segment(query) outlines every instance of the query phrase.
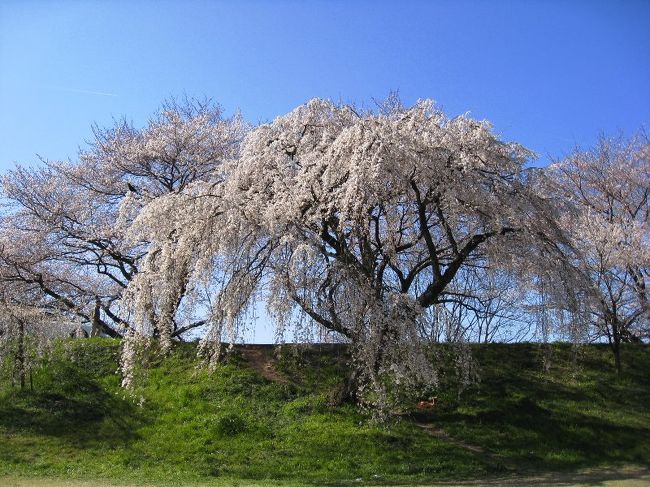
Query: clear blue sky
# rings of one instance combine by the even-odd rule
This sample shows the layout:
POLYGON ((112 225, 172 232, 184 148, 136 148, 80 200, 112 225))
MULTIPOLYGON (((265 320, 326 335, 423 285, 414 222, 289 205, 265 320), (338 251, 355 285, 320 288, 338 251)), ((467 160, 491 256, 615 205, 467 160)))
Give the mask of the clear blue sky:
POLYGON ((435 98, 451 115, 469 111, 479 118, 489 118, 504 137, 519 141, 541 154, 561 155, 575 144, 591 144, 599 130, 630 132, 650 122, 650 1, 614 1, 426 2, 330 1, 241 1, 221 2, 177 1, 0 1, 0 170, 16 162, 33 163, 37 153, 51 159, 72 157, 89 136, 91 123, 110 124, 112 117, 126 116, 141 125, 164 98, 172 95, 209 96, 230 111, 240 109, 250 121, 268 120, 315 96, 366 103, 397 88, 408 104, 419 98, 435 98))
POLYGON ((591 145, 599 131, 631 133, 645 123, 650 129, 650 1, 406 1, 177 1, 0 1, 0 172, 18 162, 31 165, 39 154, 52 160, 74 157, 79 146, 90 137, 90 124, 110 125, 113 117, 126 116, 141 126, 166 96, 207 96, 222 104, 229 113, 238 109, 252 122, 269 120, 316 96, 367 104, 398 89, 408 104, 419 98, 434 98, 452 115, 470 111, 476 118, 488 118, 504 138, 517 141, 540 153, 543 164, 548 154, 560 156, 576 144, 591 145))

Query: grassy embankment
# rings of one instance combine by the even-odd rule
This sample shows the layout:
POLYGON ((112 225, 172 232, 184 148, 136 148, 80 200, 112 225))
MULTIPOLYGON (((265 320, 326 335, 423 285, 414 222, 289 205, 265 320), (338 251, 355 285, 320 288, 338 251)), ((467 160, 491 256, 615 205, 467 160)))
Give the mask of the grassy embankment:
POLYGON ((157 482, 183 485, 196 482, 224 484, 279 481, 311 484, 406 483, 477 478, 485 476, 631 464, 650 465, 650 350, 646 345, 625 348, 625 373, 622 379, 615 378, 612 358, 604 346, 585 346, 575 356, 568 345, 553 345, 550 371, 544 372, 542 365, 543 350, 535 344, 474 346, 481 381, 458 395, 454 376, 443 376, 436 410, 426 415, 405 415, 390 425, 374 426, 350 404, 332 405, 332 393, 341 383, 345 374, 344 351, 286 350, 278 354, 270 348, 240 353, 212 374, 197 367, 192 345, 177 347, 172 357, 153 365, 137 395, 143 402, 125 396, 116 373, 119 342, 107 339, 67 341, 34 375, 34 392, 13 390, 5 378, 0 384, 0 477, 108 479, 112 482, 157 482))

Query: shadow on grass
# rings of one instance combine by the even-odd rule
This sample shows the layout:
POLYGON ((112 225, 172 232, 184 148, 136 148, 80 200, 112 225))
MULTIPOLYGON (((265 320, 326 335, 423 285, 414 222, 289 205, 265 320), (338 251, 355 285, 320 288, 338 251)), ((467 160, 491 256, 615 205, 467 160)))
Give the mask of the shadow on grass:
POLYGON ((629 361, 623 379, 616 378, 613 368, 607 367, 608 349, 592 346, 587 356, 574 363, 569 346, 554 346, 551 369, 547 374, 542 371, 539 347, 527 345, 481 349, 478 357, 482 370, 482 382, 461 399, 447 397, 440 409, 428 415, 415 415, 413 420, 430 423, 448 432, 453 437, 484 448, 516 462, 523 469, 563 469, 627 463, 646 465, 650 462, 650 423, 644 422, 647 417, 649 350, 645 347, 630 348, 626 351, 629 361))
POLYGON ((95 377, 75 364, 60 362, 49 366, 40 376, 35 391, 5 390, 0 396, 0 428, 8 432, 28 431, 35 434, 57 437, 79 446, 88 446, 94 444, 101 444, 109 446, 123 445, 137 438, 136 428, 146 421, 141 411, 131 400, 107 391, 95 377))

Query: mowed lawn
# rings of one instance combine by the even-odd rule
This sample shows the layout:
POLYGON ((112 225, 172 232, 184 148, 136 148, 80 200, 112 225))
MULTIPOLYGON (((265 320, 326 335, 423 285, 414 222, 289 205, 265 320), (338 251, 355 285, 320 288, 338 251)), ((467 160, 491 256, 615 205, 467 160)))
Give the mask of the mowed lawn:
POLYGON ((650 348, 642 345, 626 347, 623 352, 625 367, 623 378, 615 377, 611 353, 603 346, 483 345, 473 347, 475 382, 465 388, 449 365, 458 351, 444 346, 431 355, 442 366, 437 408, 427 413, 416 413, 414 400, 405 401, 400 415, 387 424, 376 425, 352 405, 335 400, 347 372, 345 348, 296 347, 260 348, 253 354, 242 348, 212 374, 198 366, 193 345, 181 345, 166 359, 155 358, 139 380, 140 386, 131 397, 119 388, 117 369, 119 342, 105 338, 64 342, 33 375, 34 391, 18 391, 4 378, 0 395, 0 485, 98 486, 103 485, 391 485, 446 483, 453 486, 464 481, 535 482, 531 485, 570 484, 578 469, 601 482, 646 482, 650 455, 650 348))

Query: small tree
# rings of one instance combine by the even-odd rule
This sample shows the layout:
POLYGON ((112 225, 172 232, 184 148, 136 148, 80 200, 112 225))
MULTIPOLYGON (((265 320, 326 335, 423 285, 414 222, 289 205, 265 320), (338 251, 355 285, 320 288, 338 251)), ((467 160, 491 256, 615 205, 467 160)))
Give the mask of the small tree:
MULTIPOLYGON (((583 297, 589 323, 594 337, 607 339, 615 358, 617 373, 621 373, 621 343, 637 341, 650 338, 650 309, 648 302, 647 284, 650 274, 650 146, 643 133, 628 140, 601 136, 595 148, 587 151, 577 150, 567 158, 552 165, 548 170, 552 180, 550 192, 560 201, 562 214, 559 220, 575 251, 573 263, 579 272, 575 292, 583 297)), ((555 307, 562 312, 567 297, 555 301, 555 307)))
POLYGON ((40 307, 33 302, 29 305, 23 305, 9 295, 6 287, 0 302, 0 364, 8 367, 13 385, 18 385, 21 390, 26 388, 27 381, 33 389, 32 376, 32 371, 35 362, 47 348, 53 339, 68 336, 79 326, 68 317, 60 314, 55 310, 42 303, 40 307))

